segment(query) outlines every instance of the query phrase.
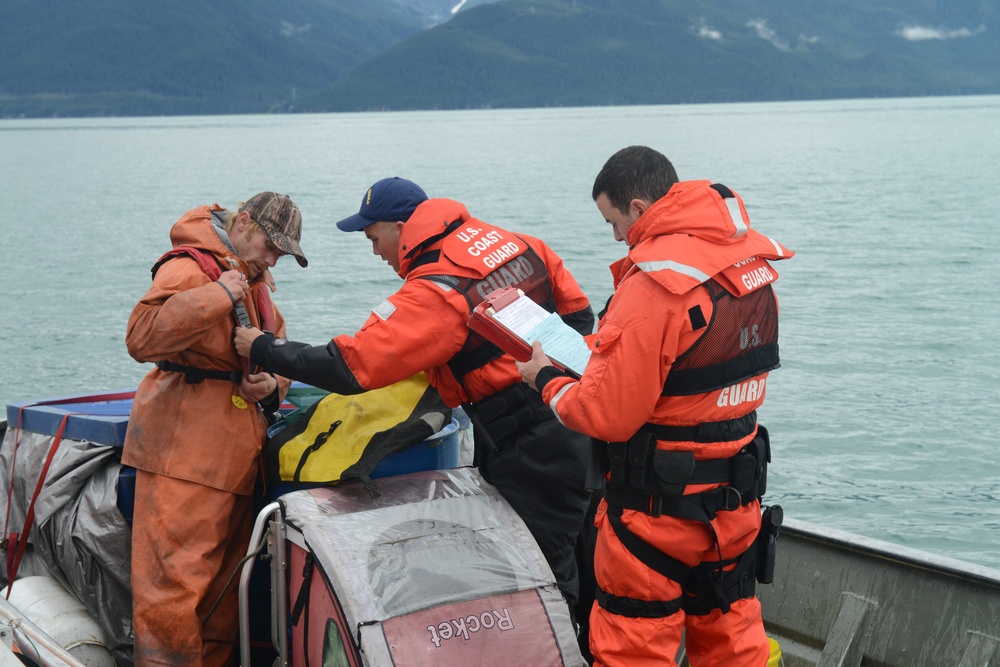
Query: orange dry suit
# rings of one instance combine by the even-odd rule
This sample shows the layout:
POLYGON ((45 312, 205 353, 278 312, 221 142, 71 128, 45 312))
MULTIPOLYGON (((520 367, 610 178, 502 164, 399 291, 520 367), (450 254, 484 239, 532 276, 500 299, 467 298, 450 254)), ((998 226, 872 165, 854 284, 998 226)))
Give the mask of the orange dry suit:
MULTIPOLYGON (((134 399, 122 457, 123 464, 137 468, 135 507, 132 530, 132 582, 136 665, 228 665, 238 640, 238 591, 232 587, 203 629, 202 622, 246 551, 252 525, 252 494, 267 426, 263 406, 246 402, 239 394, 242 365, 233 345, 234 307, 227 290, 200 266, 199 259, 218 263, 218 271, 234 269, 247 273, 247 264, 237 256, 221 226, 223 209, 216 206, 191 209, 170 229, 173 247, 190 249, 167 260, 167 255, 154 268, 153 285, 131 312, 126 337, 129 354, 138 361, 158 363, 141 381, 134 399)), ((284 333, 284 320, 266 296, 265 273, 251 284, 253 298, 243 299, 248 320, 257 327, 270 320, 279 336, 284 333), (273 309, 266 317, 258 310, 273 309)), ((279 391, 270 397, 267 409, 274 410, 291 382, 279 377, 279 391)))
POLYGON ((770 654, 753 585, 768 448, 766 430, 756 424, 756 411, 764 399, 768 372, 778 366, 777 304, 771 285, 778 276, 768 260, 788 258, 794 253, 750 228, 741 198, 724 186, 705 181, 679 182, 643 213, 627 232, 629 255, 612 266, 616 289, 593 337, 593 353, 583 377, 577 381, 548 366, 537 376, 536 385, 561 422, 606 444, 606 499, 598 509, 595 566, 598 594, 590 619, 590 646, 597 665, 647 666, 674 665, 683 630, 690 664, 764 666, 770 654))
POLYGON ((550 564, 571 607, 576 603, 578 571, 573 551, 590 498, 584 487, 588 439, 559 425, 538 394, 523 384, 512 359, 468 329, 471 310, 495 289, 517 285, 583 334, 593 332, 594 317, 589 302, 559 257, 540 239, 504 230, 472 217, 462 203, 446 199, 431 199, 421 203, 401 229, 398 252, 403 286, 378 307, 354 336, 340 335, 324 346, 314 346, 261 336, 253 343, 250 358, 256 364, 287 377, 345 395, 383 387, 423 371, 450 407, 463 405, 476 424, 478 465, 485 478, 499 489, 528 526, 550 564))

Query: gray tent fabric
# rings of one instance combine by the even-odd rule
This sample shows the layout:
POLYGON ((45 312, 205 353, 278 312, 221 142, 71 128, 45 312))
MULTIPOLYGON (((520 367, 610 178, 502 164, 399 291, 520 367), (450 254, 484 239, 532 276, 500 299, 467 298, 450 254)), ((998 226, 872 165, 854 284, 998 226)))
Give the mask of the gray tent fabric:
MULTIPOLYGON (((35 504, 35 523, 31 530, 26 551, 16 576, 46 575, 54 577, 70 590, 98 621, 107 636, 109 649, 119 665, 131 666, 134 637, 131 619, 130 550, 131 530, 117 506, 120 452, 115 448, 86 441, 62 439, 35 504)), ((22 533, 28 508, 54 437, 8 427, 0 447, 0 513, 7 518, 4 538, 12 531, 22 533)), ((0 571, 6 584, 9 576, 5 558, 0 558, 0 571)))
POLYGON ((290 541, 308 550, 336 598, 348 628, 356 628, 364 665, 417 664, 455 665, 479 663, 456 661, 450 647, 429 638, 439 625, 426 619, 446 619, 453 609, 463 609, 457 622, 464 623, 468 610, 504 610, 527 637, 515 639, 514 632, 492 645, 487 638, 476 647, 512 651, 511 655, 492 655, 490 664, 536 665, 545 664, 584 665, 566 602, 542 553, 524 523, 497 490, 472 467, 412 473, 379 479, 381 495, 373 499, 362 483, 351 482, 340 486, 293 491, 280 497, 290 541), (552 647, 560 654, 558 662, 550 661, 552 647), (520 624, 528 617, 539 624, 520 624))

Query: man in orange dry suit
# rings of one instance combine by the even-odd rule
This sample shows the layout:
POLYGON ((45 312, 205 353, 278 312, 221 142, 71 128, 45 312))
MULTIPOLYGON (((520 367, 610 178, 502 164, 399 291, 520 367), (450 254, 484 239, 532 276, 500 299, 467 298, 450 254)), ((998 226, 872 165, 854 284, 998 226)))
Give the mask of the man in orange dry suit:
POLYGON ((232 665, 238 640, 238 590, 232 586, 208 619, 209 613, 245 554, 252 529, 252 493, 269 416, 275 412, 291 381, 263 372, 250 372, 248 360, 239 358, 231 341, 234 319, 284 335, 284 321, 269 299, 275 285, 269 270, 285 254, 294 255, 301 266, 308 265, 300 247, 301 213, 288 196, 265 191, 250 198, 233 213, 213 204, 188 211, 170 230, 172 249, 153 268, 153 285, 130 313, 126 338, 129 353, 136 361, 157 363, 142 381, 135 395, 121 462, 136 469, 135 505, 132 529, 132 576, 136 665, 232 665))
POLYGON ((417 184, 397 177, 380 180, 365 193, 359 213, 336 223, 342 231, 364 231, 375 252, 405 281, 398 291, 377 307, 355 336, 339 335, 326 345, 311 346, 250 330, 236 331, 237 349, 263 368, 340 394, 354 394, 386 386, 423 371, 449 407, 464 405, 474 421, 478 465, 485 478, 498 488, 525 522, 541 548, 571 609, 577 603, 579 574, 573 550, 590 500, 584 486, 586 468, 586 438, 559 425, 538 394, 521 383, 513 359, 468 328, 470 313, 491 291, 510 285, 517 286, 581 333, 593 332, 594 316, 588 300, 559 257, 540 239, 502 229, 472 217, 464 205, 450 199, 429 199, 417 184))
POLYGON ((674 665, 683 632, 691 665, 764 667, 770 653, 754 588, 757 570, 765 582, 770 561, 756 556, 773 548, 781 509, 769 508, 763 532, 761 510, 769 448, 766 430, 756 424, 756 410, 763 402, 768 371, 778 367, 778 307, 771 285, 777 276, 769 261, 791 257, 794 253, 752 229, 741 198, 726 187, 706 181, 679 182, 668 158, 649 148, 633 145, 611 156, 595 180, 592 196, 618 241, 627 241, 628 255, 611 266, 616 289, 592 339, 592 355, 583 377, 575 381, 551 365, 537 343, 531 361, 518 365, 525 381, 537 388, 563 424, 595 438, 594 446, 605 448, 606 500, 598 507, 595 564, 598 593, 590 621, 590 642, 596 665, 636 667, 674 665))

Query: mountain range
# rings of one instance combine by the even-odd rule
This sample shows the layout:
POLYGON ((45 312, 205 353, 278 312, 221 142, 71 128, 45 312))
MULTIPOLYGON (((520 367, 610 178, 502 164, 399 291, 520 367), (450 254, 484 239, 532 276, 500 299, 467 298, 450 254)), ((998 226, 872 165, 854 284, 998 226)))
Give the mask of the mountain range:
POLYGON ((619 105, 1000 93, 1000 11, 995 0, 657 0, 172 0, 168 4, 129 0, 6 0, 0 7, 0 117, 107 116, 619 105))

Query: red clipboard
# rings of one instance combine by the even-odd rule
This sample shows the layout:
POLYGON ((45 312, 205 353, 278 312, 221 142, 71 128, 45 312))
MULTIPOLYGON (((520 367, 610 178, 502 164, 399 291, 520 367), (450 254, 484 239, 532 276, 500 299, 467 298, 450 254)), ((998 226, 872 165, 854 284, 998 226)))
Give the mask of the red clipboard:
POLYGON ((524 295, 516 288, 508 287, 490 293, 484 301, 475 307, 468 323, 469 328, 500 348, 518 361, 526 362, 532 358, 532 348, 527 342, 487 312, 489 309, 500 310, 524 295))

